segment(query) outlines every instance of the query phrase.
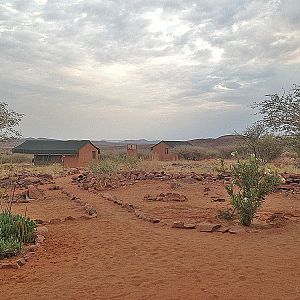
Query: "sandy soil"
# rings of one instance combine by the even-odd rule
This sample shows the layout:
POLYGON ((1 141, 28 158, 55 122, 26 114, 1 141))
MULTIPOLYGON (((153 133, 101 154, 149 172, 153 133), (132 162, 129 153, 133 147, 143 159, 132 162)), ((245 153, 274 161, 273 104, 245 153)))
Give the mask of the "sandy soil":
MULTIPOLYGON (((33 259, 19 270, 0 270, 0 299, 115 299, 300 299, 300 223, 298 217, 277 228, 270 228, 253 233, 236 234, 201 233, 196 230, 182 230, 138 220, 133 214, 97 195, 79 189, 70 183, 70 178, 57 179, 57 183, 94 206, 98 211, 98 218, 84 221, 77 221, 48 225, 49 231, 46 241, 39 249, 33 259)), ((146 210, 166 218, 186 217, 186 208, 191 207, 196 213, 202 213, 205 207, 214 212, 228 203, 212 203, 210 195, 203 197, 203 184, 182 186, 177 192, 187 194, 188 199, 186 203, 157 204, 145 203, 142 198, 148 192, 154 193, 167 191, 169 183, 149 183, 145 182, 114 191, 120 198, 142 206, 146 210)), ((49 191, 48 198, 43 203, 29 204, 28 214, 34 217, 47 219, 80 214, 77 207, 58 191, 49 191)), ((299 195, 285 197, 282 193, 270 196, 264 205, 262 212, 282 211, 286 213, 298 211, 300 200, 299 195)), ((222 193, 222 188, 215 185, 210 193, 222 193)), ((21 204, 16 210, 24 210, 21 204)), ((197 221, 196 214, 192 219, 197 221)))

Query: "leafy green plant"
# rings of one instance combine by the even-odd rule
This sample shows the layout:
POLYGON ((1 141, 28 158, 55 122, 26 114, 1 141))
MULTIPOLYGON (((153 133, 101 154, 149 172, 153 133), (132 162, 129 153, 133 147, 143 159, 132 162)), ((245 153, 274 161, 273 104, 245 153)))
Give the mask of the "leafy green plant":
POLYGON ((237 164, 232 166, 232 181, 230 185, 226 186, 226 189, 230 197, 232 206, 237 210, 239 215, 241 224, 246 226, 250 226, 256 212, 264 200, 266 195, 272 192, 281 181, 279 176, 275 173, 271 173, 268 169, 265 173, 260 167, 260 162, 253 154, 248 161, 242 162, 238 160, 237 164))
POLYGON ((22 248, 23 244, 29 243, 34 241, 35 237, 35 231, 36 225, 34 221, 30 220, 30 218, 20 215, 16 215, 11 212, 11 210, 6 209, 0 213, 0 259, 12 256, 18 253, 22 248))
POLYGON ((22 247, 22 243, 21 243, 14 239, 9 239, 9 240, 2 238, 0 238, 0 259, 2 259, 10 257, 16 255, 21 251, 22 247))

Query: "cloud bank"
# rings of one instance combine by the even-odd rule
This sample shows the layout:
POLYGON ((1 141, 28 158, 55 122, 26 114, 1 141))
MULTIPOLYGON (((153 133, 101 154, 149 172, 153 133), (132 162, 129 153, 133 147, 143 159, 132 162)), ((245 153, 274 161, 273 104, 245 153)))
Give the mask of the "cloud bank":
POLYGON ((82 1, 50 0, 12 0, 0 3, 0 99, 7 102, 14 110, 26 114, 20 129, 25 136, 64 138, 118 139, 122 138, 175 139, 216 136, 242 130, 255 119, 249 106, 254 101, 262 100, 267 93, 279 92, 300 81, 300 9, 297 0, 244 1, 214 0, 193 1, 189 0, 170 0, 160 1, 150 0, 106 1, 86 0, 82 1))

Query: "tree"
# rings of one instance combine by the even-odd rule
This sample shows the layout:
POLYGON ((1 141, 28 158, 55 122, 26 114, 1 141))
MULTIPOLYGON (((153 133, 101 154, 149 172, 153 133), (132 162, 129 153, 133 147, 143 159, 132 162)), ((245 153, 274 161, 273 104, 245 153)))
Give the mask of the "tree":
POLYGON ((291 136, 300 136, 300 85, 293 85, 290 91, 286 93, 284 92, 281 96, 277 94, 265 95, 269 98, 259 103, 256 103, 252 106, 259 109, 259 113, 263 115, 263 117, 260 123, 272 130, 274 132, 285 134, 291 136))
POLYGON ((266 163, 271 161, 277 158, 282 154, 283 150, 282 144, 280 138, 268 132, 265 127, 261 124, 255 124, 248 128, 243 132, 242 136, 246 144, 249 153, 256 156, 261 162, 266 163))
POLYGON ((23 116, 23 114, 18 113, 9 109, 8 104, 4 102, 0 102, 0 141, 3 141, 7 140, 11 138, 17 138, 21 136, 18 130, 14 129, 20 122, 23 116))

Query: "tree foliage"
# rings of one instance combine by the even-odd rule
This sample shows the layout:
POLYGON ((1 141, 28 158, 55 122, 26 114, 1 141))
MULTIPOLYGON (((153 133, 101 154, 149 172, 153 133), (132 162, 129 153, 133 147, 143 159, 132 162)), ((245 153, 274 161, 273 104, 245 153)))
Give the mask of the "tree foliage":
POLYGON ((20 122, 23 116, 23 114, 18 113, 9 109, 8 104, 4 102, 0 102, 0 141, 4 141, 11 138, 15 138, 20 137, 20 135, 19 131, 14 128, 20 123, 20 122))
POLYGON ((271 161, 277 158, 281 155, 283 151, 282 142, 280 138, 268 132, 265 127, 261 124, 255 124, 248 128, 243 132, 242 137, 246 143, 247 149, 249 154, 255 155, 261 162, 266 163, 271 161))
POLYGON ((276 94, 266 95, 268 98, 262 102, 256 103, 252 106, 259 109, 259 113, 264 116, 260 122, 274 132, 281 133, 291 136, 300 136, 300 85, 293 85, 291 89, 287 92, 285 92, 281 95, 276 94))

